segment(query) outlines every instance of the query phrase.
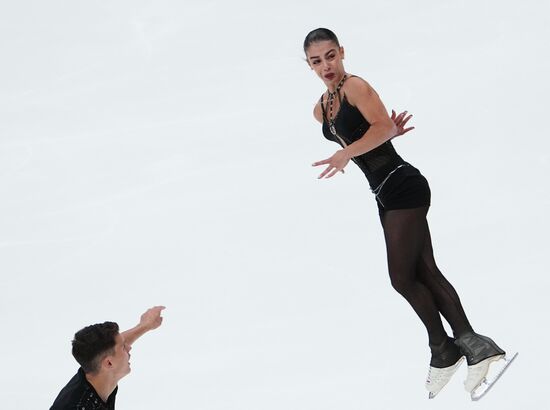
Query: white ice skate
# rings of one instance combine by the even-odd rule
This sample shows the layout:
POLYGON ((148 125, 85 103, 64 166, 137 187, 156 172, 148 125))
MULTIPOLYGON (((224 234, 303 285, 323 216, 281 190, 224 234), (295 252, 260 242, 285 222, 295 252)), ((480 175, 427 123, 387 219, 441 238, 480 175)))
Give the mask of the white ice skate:
POLYGON ((480 400, 491 388, 499 379, 519 353, 515 353, 510 357, 506 355, 499 355, 488 358, 474 365, 468 366, 468 375, 466 381, 464 382, 465 388, 470 394, 473 401, 480 400), (491 374, 489 376, 489 369, 491 374))
POLYGON ((442 368, 438 368, 430 366, 428 375, 425 383, 426 388, 429 392, 429 399, 433 399, 443 388, 450 380, 454 374, 458 369, 464 360, 463 356, 458 359, 456 363, 448 367, 442 368))

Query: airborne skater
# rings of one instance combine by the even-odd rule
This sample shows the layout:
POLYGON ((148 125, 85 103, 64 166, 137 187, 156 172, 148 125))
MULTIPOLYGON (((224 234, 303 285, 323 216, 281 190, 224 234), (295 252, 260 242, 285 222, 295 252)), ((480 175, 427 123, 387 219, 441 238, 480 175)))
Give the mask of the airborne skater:
POLYGON ((468 372, 465 387, 473 401, 481 398, 515 358, 517 353, 509 358, 493 340, 474 331, 467 318, 455 289, 442 274, 435 263, 427 218, 431 194, 427 180, 418 169, 402 159, 395 150, 390 140, 413 129, 404 128, 411 116, 404 112, 396 116, 394 111, 390 118, 376 91, 363 79, 346 73, 343 65, 344 51, 334 33, 328 29, 320 28, 310 32, 305 38, 304 46, 307 62, 328 88, 314 107, 314 116, 321 124, 324 137, 339 144, 342 148, 326 160, 315 162, 314 166, 326 165, 319 178, 330 178, 343 171, 350 160, 354 161, 364 173, 376 200, 385 238, 389 273, 392 285, 410 304, 427 329, 431 354, 430 366, 426 382, 429 398, 434 398, 449 381, 466 357, 468 372), (492 380, 488 380, 489 365, 499 361, 504 367, 492 380), (453 331, 453 338, 447 335, 442 323, 441 315, 448 321, 453 331))

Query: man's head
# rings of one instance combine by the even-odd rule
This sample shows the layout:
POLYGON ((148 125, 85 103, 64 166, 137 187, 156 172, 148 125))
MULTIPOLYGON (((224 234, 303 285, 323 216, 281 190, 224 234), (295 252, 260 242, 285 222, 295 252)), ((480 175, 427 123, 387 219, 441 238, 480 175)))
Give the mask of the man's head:
POLYGON ((76 333, 72 342, 72 354, 80 365, 85 373, 90 374, 97 374, 102 371, 106 371, 112 374, 113 378, 120 379, 130 372, 129 359, 130 357, 129 352, 131 347, 126 345, 123 337, 119 332, 119 325, 113 322, 104 322, 104 323, 87 326, 76 333))

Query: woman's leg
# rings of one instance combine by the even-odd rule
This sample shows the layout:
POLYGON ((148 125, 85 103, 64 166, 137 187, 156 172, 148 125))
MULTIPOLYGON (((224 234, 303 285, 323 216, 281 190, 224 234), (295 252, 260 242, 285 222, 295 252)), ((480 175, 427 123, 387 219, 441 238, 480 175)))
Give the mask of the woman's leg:
POLYGON ((389 273, 393 287, 409 302, 424 324, 428 332, 431 354, 430 367, 425 386, 430 393, 430 398, 434 398, 448 382, 456 371, 462 361, 462 354, 459 348, 454 344, 454 340, 447 336, 442 323, 437 301, 432 292, 419 278, 418 269, 419 263, 422 267, 426 243, 430 241, 426 217, 429 206, 419 208, 382 211, 381 218, 386 242, 389 273))
POLYGON ((429 289, 439 310, 451 326, 456 338, 473 331, 462 306, 458 295, 455 289, 443 275, 438 268, 434 260, 431 238, 427 221, 425 221, 426 226, 425 228, 426 236, 422 253, 417 265, 417 271, 419 280, 429 289))
POLYGON ((388 210, 381 213, 381 219, 384 231, 387 253, 389 273, 392 285, 409 303, 423 322, 428 332, 430 346, 440 345, 448 340, 443 326, 436 301, 429 288, 418 278, 417 267, 422 258, 428 236, 426 218, 428 206, 411 209, 388 210))

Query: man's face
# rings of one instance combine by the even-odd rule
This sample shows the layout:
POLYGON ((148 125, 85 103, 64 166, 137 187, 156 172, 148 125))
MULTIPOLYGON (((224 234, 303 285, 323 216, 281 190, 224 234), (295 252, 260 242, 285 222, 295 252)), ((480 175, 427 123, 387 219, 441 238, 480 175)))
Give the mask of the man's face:
POLYGON ((116 343, 113 354, 109 356, 109 360, 111 364, 111 369, 114 373, 116 379, 120 379, 125 376, 131 371, 129 359, 130 359, 130 353, 131 347, 126 344, 124 339, 122 335, 118 334, 116 337, 116 343))

